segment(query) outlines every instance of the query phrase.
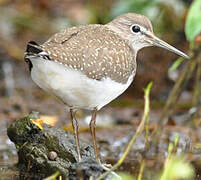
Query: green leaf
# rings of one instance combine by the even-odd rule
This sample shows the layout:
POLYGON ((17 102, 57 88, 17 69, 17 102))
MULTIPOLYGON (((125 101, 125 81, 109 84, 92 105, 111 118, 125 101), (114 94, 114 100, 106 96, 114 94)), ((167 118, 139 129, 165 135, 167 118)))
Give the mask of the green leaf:
POLYGON ((192 3, 188 13, 186 22, 185 27, 185 31, 187 39, 187 40, 192 41, 193 41, 198 34, 201 33, 201 0, 194 0, 193 3, 192 3))

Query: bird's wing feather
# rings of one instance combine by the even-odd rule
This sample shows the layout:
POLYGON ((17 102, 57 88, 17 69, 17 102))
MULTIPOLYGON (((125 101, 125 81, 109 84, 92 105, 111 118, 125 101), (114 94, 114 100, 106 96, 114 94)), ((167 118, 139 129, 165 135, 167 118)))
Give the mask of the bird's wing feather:
POLYGON ((46 42, 41 46, 44 52, 48 55, 51 60, 58 62, 73 69, 82 71, 86 75, 91 78, 98 80, 108 77, 118 82, 126 83, 128 79, 135 67, 133 59, 132 60, 133 55, 131 50, 127 43, 118 36, 104 25, 89 25, 87 26, 80 26, 66 29, 54 35, 46 42))

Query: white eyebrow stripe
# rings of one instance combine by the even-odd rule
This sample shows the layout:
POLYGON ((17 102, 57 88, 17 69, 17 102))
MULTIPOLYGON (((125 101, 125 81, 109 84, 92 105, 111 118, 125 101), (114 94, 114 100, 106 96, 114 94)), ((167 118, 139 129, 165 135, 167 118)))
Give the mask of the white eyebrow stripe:
POLYGON ((149 37, 153 38, 153 34, 149 31, 147 29, 143 28, 143 32, 142 33, 149 37))
POLYGON ((146 35, 150 36, 150 31, 149 31, 145 28, 141 26, 140 25, 141 31, 141 33, 146 35))

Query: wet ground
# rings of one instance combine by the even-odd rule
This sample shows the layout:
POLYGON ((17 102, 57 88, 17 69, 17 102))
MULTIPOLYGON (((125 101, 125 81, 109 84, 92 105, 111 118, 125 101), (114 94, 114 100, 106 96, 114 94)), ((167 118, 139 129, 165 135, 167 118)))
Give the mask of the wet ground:
MULTIPOLYGON (((201 137, 200 133, 201 129, 199 128, 195 128, 183 127, 179 125, 173 125, 171 124, 166 126, 162 135, 161 134, 160 142, 156 150, 154 145, 150 145, 149 149, 145 151, 145 142, 144 133, 138 137, 136 142, 133 146, 132 150, 119 170, 121 171, 128 172, 134 175, 134 174, 138 173, 141 161, 144 157, 146 160, 146 167, 145 174, 148 176, 153 177, 154 173, 160 171, 167 156, 168 144, 174 141, 175 134, 179 134, 179 140, 176 152, 178 154, 184 153, 187 155, 188 161, 192 162, 194 166, 196 171, 197 177, 196 179, 200 179, 201 171, 200 172, 201 162, 201 150, 200 143, 201 137)), ((97 120, 97 135, 98 143, 100 147, 101 154, 103 158, 107 163, 114 164, 120 158, 133 135, 140 120, 141 112, 133 107, 134 108, 126 108, 122 109, 114 108, 108 108, 99 113, 97 120), (123 115, 124 113, 129 114, 130 112, 130 118, 126 119, 123 115)), ((0 171, 1 179, 6 179, 13 176, 13 179, 18 179, 18 171, 12 166, 17 163, 17 153, 13 143, 10 141, 6 135, 6 124, 2 122, 1 126, 0 143, 0 171)), ((85 140, 91 143, 91 138, 90 134, 88 130, 88 126, 89 114, 85 112, 80 119, 80 137, 85 140)), ((150 120, 150 131, 155 128, 156 122, 156 117, 157 111, 156 114, 152 113, 150 120)))

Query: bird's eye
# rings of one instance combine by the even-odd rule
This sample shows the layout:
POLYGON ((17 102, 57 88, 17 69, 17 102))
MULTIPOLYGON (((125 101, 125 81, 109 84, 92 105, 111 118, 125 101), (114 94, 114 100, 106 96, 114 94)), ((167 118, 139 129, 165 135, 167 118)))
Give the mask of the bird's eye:
POLYGON ((133 25, 131 28, 134 33, 136 33, 140 32, 140 26, 136 25, 133 25))

